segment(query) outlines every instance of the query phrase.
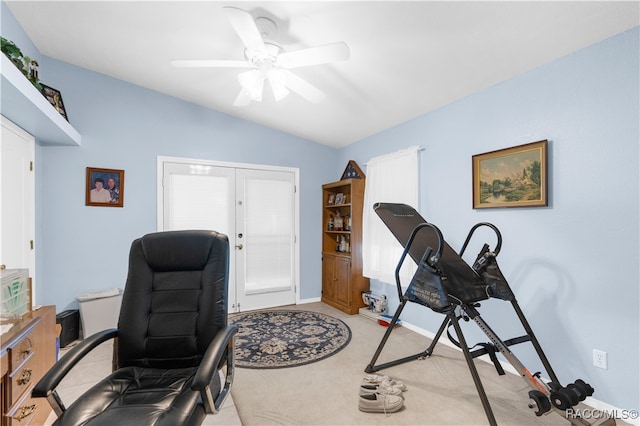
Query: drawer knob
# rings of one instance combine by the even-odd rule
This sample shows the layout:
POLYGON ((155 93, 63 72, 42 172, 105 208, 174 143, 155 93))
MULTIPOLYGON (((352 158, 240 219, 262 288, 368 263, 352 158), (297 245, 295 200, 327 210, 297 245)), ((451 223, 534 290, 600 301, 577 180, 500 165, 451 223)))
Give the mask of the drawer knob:
POLYGON ((24 406, 20 408, 18 413, 12 417, 14 419, 18 421, 21 421, 30 415, 34 413, 37 408, 37 404, 33 404, 29 406, 24 406))
POLYGON ((26 385, 30 381, 32 374, 32 370, 30 369, 23 369, 21 374, 19 378, 17 380, 18 385, 26 385))
POLYGON ((22 359, 25 359, 29 357, 33 350, 33 345, 30 339, 29 338, 25 338, 24 343, 24 349, 22 349, 20 353, 22 357, 22 359))

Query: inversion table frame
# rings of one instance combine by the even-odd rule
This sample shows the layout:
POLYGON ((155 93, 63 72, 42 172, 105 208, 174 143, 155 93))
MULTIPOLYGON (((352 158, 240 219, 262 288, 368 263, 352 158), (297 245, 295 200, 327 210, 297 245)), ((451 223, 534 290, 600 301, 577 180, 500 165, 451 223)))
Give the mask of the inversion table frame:
MULTIPOLYGON (((439 339, 449 325, 453 326, 458 340, 457 344, 462 350, 488 420, 491 425, 497 425, 496 420, 473 359, 488 353, 499 374, 505 374, 495 354, 500 352, 532 389, 529 393, 529 407, 539 416, 555 411, 574 425, 592 425, 575 413, 574 406, 593 394, 595 389, 580 379, 564 387, 560 383, 521 309, 506 280, 498 268, 496 258, 501 248, 502 238, 498 228, 489 223, 480 223, 472 227, 459 254, 445 242, 439 229, 422 218, 416 210, 406 204, 376 203, 373 209, 405 248, 395 271, 396 282, 400 303, 371 361, 364 370, 369 373, 414 360, 427 358, 432 354, 439 339), (414 302, 430 308, 436 312, 444 314, 445 318, 428 348, 423 352, 381 364, 375 364, 407 302, 414 302), (492 297, 510 301, 527 335, 502 341, 481 317, 477 309, 481 301, 492 297), (486 243, 473 265, 469 265, 461 258, 474 232, 481 226, 487 226, 496 233, 497 243, 493 252, 486 243), (510 350, 510 346, 524 342, 531 342, 551 382, 545 384, 539 373, 531 373, 510 350), (468 347, 459 322, 459 318, 472 319, 486 335, 490 342, 473 351, 468 347), (407 254, 416 262, 418 268, 405 293, 402 292, 399 273, 407 254)), ((615 425, 615 419, 609 418, 597 423, 601 425, 615 425)))

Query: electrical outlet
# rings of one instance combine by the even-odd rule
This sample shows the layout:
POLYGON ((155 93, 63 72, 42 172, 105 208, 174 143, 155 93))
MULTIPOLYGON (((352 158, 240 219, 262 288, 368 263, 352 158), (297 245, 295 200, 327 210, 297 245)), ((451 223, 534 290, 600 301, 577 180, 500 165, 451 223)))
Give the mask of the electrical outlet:
POLYGON ((593 349, 593 365, 596 367, 601 368, 606 370, 607 368, 607 353, 603 351, 595 349, 593 349))

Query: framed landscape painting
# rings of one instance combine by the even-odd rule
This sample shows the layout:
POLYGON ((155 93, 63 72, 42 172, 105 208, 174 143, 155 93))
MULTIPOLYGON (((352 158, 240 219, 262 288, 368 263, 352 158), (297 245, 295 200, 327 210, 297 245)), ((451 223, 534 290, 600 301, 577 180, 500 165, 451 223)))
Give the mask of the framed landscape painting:
POLYGON ((472 156, 473 186, 473 208, 520 207, 547 206, 547 139, 535 142, 472 156))

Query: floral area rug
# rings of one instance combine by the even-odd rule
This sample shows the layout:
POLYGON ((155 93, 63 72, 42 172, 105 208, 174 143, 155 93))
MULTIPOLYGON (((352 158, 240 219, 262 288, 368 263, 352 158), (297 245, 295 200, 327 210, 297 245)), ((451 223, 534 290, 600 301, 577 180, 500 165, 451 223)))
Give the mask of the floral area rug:
POLYGON ((238 326, 239 330, 235 338, 235 363, 237 367, 255 369, 268 369, 283 368, 299 366, 319 361, 337 353, 347 345, 351 338, 351 331, 347 325, 340 320, 324 314, 306 311, 283 310, 242 313, 230 316, 229 322, 238 326))

